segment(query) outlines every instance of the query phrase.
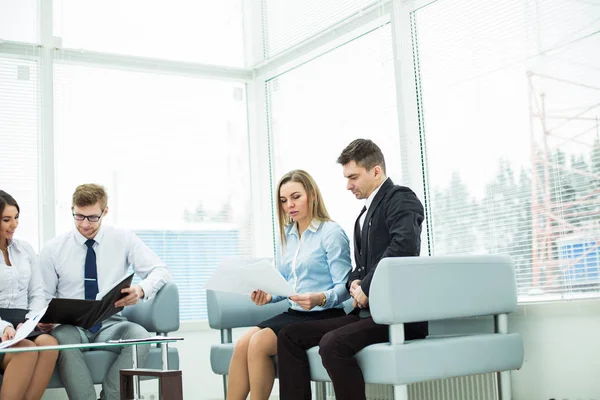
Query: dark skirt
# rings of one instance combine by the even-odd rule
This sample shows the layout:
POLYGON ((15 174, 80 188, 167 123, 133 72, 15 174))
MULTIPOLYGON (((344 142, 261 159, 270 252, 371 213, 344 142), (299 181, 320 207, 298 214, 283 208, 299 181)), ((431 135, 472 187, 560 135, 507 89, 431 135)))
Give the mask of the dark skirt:
MULTIPOLYGON (((0 308, 0 318, 5 321, 10 322, 13 326, 16 329, 19 324, 25 322, 26 318, 25 317, 29 310, 19 309, 0 308)), ((29 334, 26 339, 32 339, 42 334, 44 334, 36 327, 34 331, 29 334)))
MULTIPOLYGON (((5 321, 10 322, 13 326, 16 329, 19 324, 25 322, 28 311, 23 309, 0 308, 0 318, 5 321)), ((37 326, 26 338, 28 340, 34 340, 36 337, 44 334, 44 332, 40 331, 37 326)), ((0 365, 3 359, 4 353, 0 353, 0 365)))
POLYGON ((289 308, 286 312, 275 316, 260 323, 257 326, 261 328, 270 328, 277 335, 282 328, 289 325, 310 321, 317 320, 340 317, 346 315, 346 314, 343 308, 328 309, 320 311, 300 311, 289 308))

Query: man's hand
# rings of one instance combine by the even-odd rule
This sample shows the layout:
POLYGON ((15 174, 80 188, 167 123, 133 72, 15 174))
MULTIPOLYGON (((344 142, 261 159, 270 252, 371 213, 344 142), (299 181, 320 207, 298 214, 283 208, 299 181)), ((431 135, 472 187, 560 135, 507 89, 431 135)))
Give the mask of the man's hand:
POLYGON ((362 290, 362 287, 359 286, 354 292, 354 300, 353 305, 355 301, 356 303, 355 307, 357 306, 360 308, 367 308, 369 301, 368 297, 366 296, 362 290))
POLYGON ((261 290, 256 290, 251 293, 251 300, 256 304, 260 306, 270 303, 272 299, 272 295, 261 290))
POLYGON ((7 326, 4 330, 3 335, 2 333, 1 340, 2 342, 13 339, 16 333, 15 329, 11 326, 7 326))
POLYGON ((48 333, 52 330, 55 325, 56 324, 50 323, 38 323, 37 326, 40 330, 40 331, 44 333, 48 333))
POLYGON ((357 279, 357 280, 352 281, 349 292, 351 297, 355 298, 354 294, 357 288, 360 287, 361 282, 362 281, 357 279))
POLYGON ((122 289, 120 293, 125 293, 128 295, 115 302, 115 306, 116 308, 133 305, 137 303, 139 299, 144 298, 144 292, 142 288, 139 284, 134 284, 127 288, 122 289))
POLYGON ((299 305, 302 309, 306 310, 310 310, 316 306, 322 304, 324 294, 320 292, 316 293, 308 293, 300 294, 289 297, 289 299, 293 301, 299 305))

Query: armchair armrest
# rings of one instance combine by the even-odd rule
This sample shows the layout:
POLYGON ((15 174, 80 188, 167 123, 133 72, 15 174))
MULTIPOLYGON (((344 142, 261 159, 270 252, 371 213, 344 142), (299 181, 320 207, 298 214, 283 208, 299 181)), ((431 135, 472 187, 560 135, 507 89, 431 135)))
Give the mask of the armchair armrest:
POLYGON ((258 306, 252 302, 249 296, 241 294, 207 290, 206 292, 209 326, 214 329, 228 329, 253 326, 269 318, 286 311, 289 307, 289 303, 286 301, 258 306))
POLYGON ((168 283, 161 288, 153 299, 145 302, 140 301, 135 306, 125 307, 121 314, 130 321, 136 323, 142 326, 150 332, 165 333, 177 331, 180 323, 179 318, 179 298, 177 286, 172 283, 168 283))

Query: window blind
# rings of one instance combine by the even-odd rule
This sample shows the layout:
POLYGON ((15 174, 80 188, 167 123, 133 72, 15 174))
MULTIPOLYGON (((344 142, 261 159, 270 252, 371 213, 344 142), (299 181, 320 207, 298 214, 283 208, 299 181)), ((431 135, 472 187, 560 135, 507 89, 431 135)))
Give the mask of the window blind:
POLYGON ((262 0, 263 24, 263 39, 265 58, 270 58, 311 37, 324 31, 339 22, 358 13, 362 10, 374 4, 381 3, 381 0, 332 0, 328 1, 308 0, 290 0, 286 1, 270 0, 262 0))
POLYGON ((600 288, 600 186, 600 55, 600 6, 595 2, 561 0, 473 2, 441 0, 411 13, 411 27, 421 112, 420 131, 425 143, 427 179, 431 203, 428 213, 432 227, 431 254, 508 253, 515 259, 520 301, 595 296, 600 288))
MULTIPOLYGON (((0 56, 0 189, 6 191, 16 199, 21 209, 20 222, 16 237, 26 240, 36 249, 38 248, 38 120, 39 113, 38 98, 38 64, 35 60, 4 57, 0 56)), ((31 49, 30 56, 35 50, 31 49)))

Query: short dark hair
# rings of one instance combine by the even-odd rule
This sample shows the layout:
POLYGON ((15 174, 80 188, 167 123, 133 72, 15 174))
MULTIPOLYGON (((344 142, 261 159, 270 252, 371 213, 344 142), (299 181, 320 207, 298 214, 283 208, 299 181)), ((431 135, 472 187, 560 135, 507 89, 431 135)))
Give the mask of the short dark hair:
POLYGON ((0 190, 0 216, 2 215, 6 206, 13 206, 17 208, 18 213, 20 213, 20 208, 18 204, 14 198, 3 190, 0 190))
POLYGON ((368 139, 356 139, 349 144, 342 152, 338 158, 337 163, 344 165, 354 160, 356 164, 363 167, 369 172, 374 166, 379 165, 385 175, 386 171, 385 160, 381 150, 374 142, 368 139))

